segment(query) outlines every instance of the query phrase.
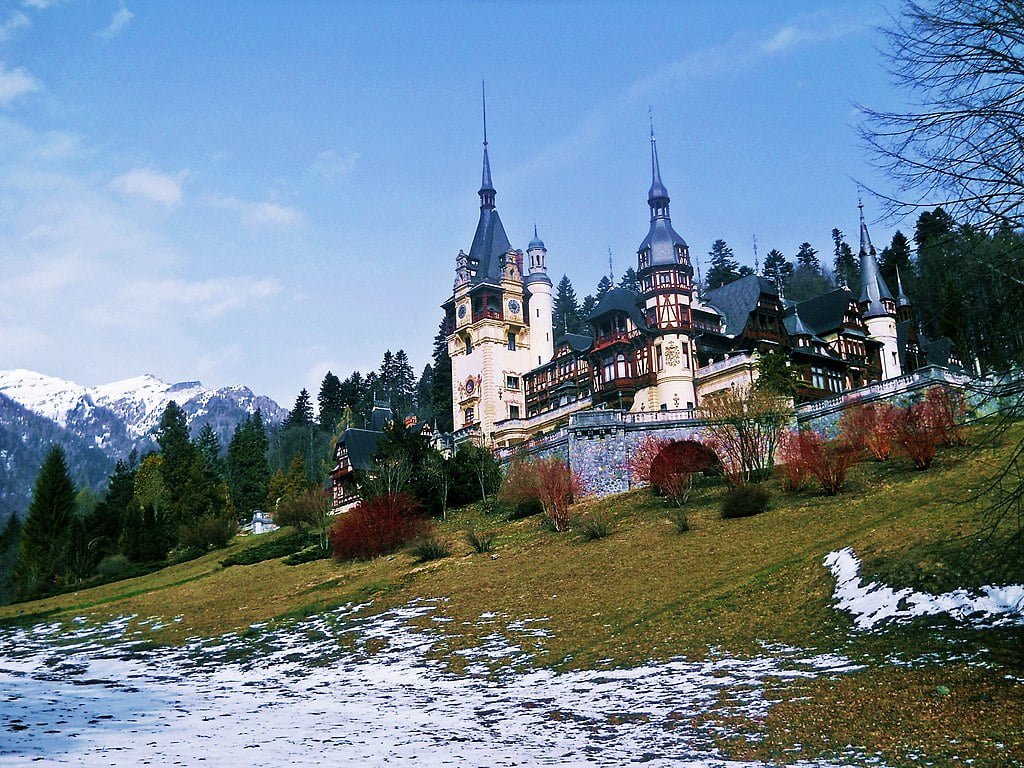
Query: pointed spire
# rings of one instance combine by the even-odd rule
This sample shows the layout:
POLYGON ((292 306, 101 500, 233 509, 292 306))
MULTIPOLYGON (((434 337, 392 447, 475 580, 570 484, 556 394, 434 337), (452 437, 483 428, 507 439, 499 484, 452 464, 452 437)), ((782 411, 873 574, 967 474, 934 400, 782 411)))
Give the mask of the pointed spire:
POLYGON ((483 158, 482 181, 479 193, 482 208, 493 208, 495 203, 495 197, 496 193, 492 182, 488 151, 485 84, 483 80, 481 84, 482 90, 483 136, 483 158))
POLYGON ((793 308, 794 312, 794 326, 793 335, 798 336, 810 336, 814 335, 808 330, 799 316, 798 305, 794 304, 793 308))
POLYGON ((534 226, 533 238, 528 245, 528 250, 541 249, 546 250, 544 242, 539 238, 537 226, 535 221, 534 226))
POLYGON ((657 153, 656 140, 653 127, 653 117, 651 117, 650 135, 651 147, 652 177, 652 182, 649 192, 648 202, 652 210, 652 216, 662 215, 667 217, 669 198, 667 189, 662 182, 660 172, 660 166, 657 153))
POLYGON ((905 294, 898 265, 896 265, 896 271, 898 292, 897 297, 897 308, 910 307, 910 302, 909 297, 905 294))
POLYGON ((876 250, 871 243, 863 211, 863 205, 858 195, 858 207, 860 211, 861 244, 859 257, 860 261, 861 283, 859 301, 864 307, 864 317, 868 318, 888 315, 890 311, 886 308, 884 300, 892 301, 893 297, 881 274, 876 256, 876 250))
POLYGON ((860 252, 862 255, 866 253, 875 254, 874 246, 872 245, 865 220, 863 209, 864 207, 859 194, 858 197, 858 206, 860 213, 860 252))

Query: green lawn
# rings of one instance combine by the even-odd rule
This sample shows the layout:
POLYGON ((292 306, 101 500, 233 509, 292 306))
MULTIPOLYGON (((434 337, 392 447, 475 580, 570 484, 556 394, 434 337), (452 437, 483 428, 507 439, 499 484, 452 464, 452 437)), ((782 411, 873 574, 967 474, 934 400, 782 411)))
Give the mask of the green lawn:
MULTIPOLYGON (((558 668, 624 665, 682 655, 699 658, 715 651, 748 656, 762 651, 764 643, 783 643, 811 650, 842 652, 869 665, 863 672, 782 685, 773 694, 779 701, 765 722, 750 725, 765 738, 724 745, 730 754, 793 761, 801 756, 838 755, 850 743, 898 764, 917 764, 911 754, 923 755, 944 766, 972 756, 976 765, 1006 765, 1023 760, 1024 686, 1007 678, 1024 674, 1021 631, 909 626, 867 634, 853 631, 850 620, 829 607, 833 582, 821 561, 828 552, 851 545, 863 561, 865 574, 891 583, 939 590, 997 580, 1023 580, 1019 568, 997 567, 974 542, 981 523, 974 506, 959 503, 1008 452, 1023 430, 1015 429, 997 447, 942 449, 932 470, 915 473, 904 459, 856 466, 845 494, 831 499, 809 491, 787 496, 776 489, 771 510, 757 517, 723 521, 718 513, 721 486, 701 488, 690 506, 691 531, 680 535, 666 518, 664 503, 643 491, 581 502, 578 509, 614 518, 612 535, 596 541, 545 531, 534 517, 508 523, 471 507, 453 512, 437 533, 453 543, 453 556, 418 566, 406 552, 364 563, 315 562, 286 567, 280 559, 222 569, 223 551, 142 577, 31 603, 0 607, 0 620, 61 619, 84 615, 97 620, 125 614, 183 619, 167 625, 154 639, 174 644, 189 636, 244 630, 250 623, 307 614, 342 603, 372 601, 369 611, 383 610, 415 598, 443 598, 439 611, 454 620, 431 628, 446 633, 437 653, 456 668, 463 657, 450 652, 474 645, 496 625, 477 621, 483 613, 496 612, 499 627, 523 618, 543 618, 550 637, 528 640, 538 663, 558 668), (493 554, 473 554, 461 533, 469 525, 497 531, 493 554)), ((252 545, 252 541, 237 540, 228 551, 252 545)))

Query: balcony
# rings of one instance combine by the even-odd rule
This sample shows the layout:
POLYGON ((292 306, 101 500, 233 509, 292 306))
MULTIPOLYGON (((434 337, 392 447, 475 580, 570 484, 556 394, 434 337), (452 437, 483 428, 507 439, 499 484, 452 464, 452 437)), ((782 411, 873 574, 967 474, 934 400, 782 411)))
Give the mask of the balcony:
POLYGON ((492 310, 488 310, 474 311, 472 314, 472 322, 475 323, 481 320, 489 319, 492 320, 503 320, 503 314, 501 310, 492 310))
POLYGON ((757 357, 756 353, 740 353, 697 369, 696 374, 698 378, 709 376, 736 368, 744 366, 756 365, 757 357))
POLYGON ((591 350, 591 353, 595 353, 605 348, 622 343, 629 343, 636 335, 625 331, 616 331, 611 333, 597 337, 591 350))

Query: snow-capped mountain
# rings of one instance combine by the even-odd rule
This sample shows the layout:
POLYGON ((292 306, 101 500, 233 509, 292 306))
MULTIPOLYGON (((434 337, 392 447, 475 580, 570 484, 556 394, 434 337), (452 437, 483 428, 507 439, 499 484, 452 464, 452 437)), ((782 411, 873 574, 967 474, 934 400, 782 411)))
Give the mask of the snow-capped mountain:
POLYGON ((117 459, 126 457, 133 448, 143 452, 155 447, 154 434, 166 405, 173 400, 183 408, 194 436, 206 422, 211 424, 225 446, 229 440, 236 425, 259 408, 266 424, 280 423, 287 412, 268 397, 255 395, 248 387, 236 386, 211 389, 196 381, 169 384, 149 374, 90 388, 73 382, 27 370, 0 370, 0 398, 8 405, 0 410, 0 449, 0 466, 8 476, 0 486, 0 522, 6 509, 21 508, 39 466, 35 453, 14 450, 17 446, 61 444, 77 454, 88 448, 91 472, 75 481, 95 485, 97 464, 107 463, 99 477, 103 477, 117 459))

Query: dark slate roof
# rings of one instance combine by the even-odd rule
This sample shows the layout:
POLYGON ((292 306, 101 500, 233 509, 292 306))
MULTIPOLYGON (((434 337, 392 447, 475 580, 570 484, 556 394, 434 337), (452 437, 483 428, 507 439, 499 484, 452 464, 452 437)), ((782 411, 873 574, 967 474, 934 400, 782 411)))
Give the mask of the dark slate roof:
POLYGON ((496 209, 487 207, 481 207, 479 220, 469 253, 470 265, 477 273, 472 282, 492 281, 500 284, 501 275, 502 257, 512 248, 496 209))
POLYGON ((593 337, 584 334, 566 333, 556 338, 554 345, 555 349, 567 342, 574 352, 585 352, 590 349, 594 341, 593 337))
POLYGON ((604 315, 613 312, 621 312, 627 314, 641 331, 649 329, 639 306, 643 299, 641 295, 634 291, 626 288, 614 288, 606 293, 595 308, 586 319, 591 322, 604 315))
POLYGON ((531 250, 536 249, 542 249, 546 250, 544 242, 540 239, 538 233, 536 223, 534 226, 534 232, 533 239, 529 243, 527 248, 531 250))
POLYGON ((947 337, 942 337, 933 341, 928 339, 923 334, 919 334, 920 345, 928 363, 935 365, 960 368, 959 365, 951 361, 952 354, 954 350, 954 345, 951 339, 947 337))
POLYGON ((382 431, 386 425, 392 421, 394 417, 391 408, 387 404, 381 403, 375 403, 370 415, 370 425, 373 430, 378 431, 382 431))
POLYGON ((907 320, 896 324, 897 342, 898 351, 900 363, 905 373, 907 348, 910 335, 913 329, 913 321, 907 320))
POLYGON ((350 461, 354 469, 365 470, 370 467, 378 445, 385 434, 381 431, 350 428, 343 433, 341 441, 348 451, 350 461))
POLYGON ((749 275, 720 287, 706 292, 702 299, 703 303, 711 305, 720 312, 725 320, 725 332, 732 337, 742 332, 751 313, 755 308, 761 294, 778 295, 777 285, 764 278, 756 275, 749 275))
POLYGON ((675 246, 687 247, 686 241, 673 229, 670 219, 660 217, 651 220, 649 232, 638 248, 638 253, 650 249, 650 254, 648 262, 651 266, 658 265, 675 264, 679 263, 676 254, 675 246))
POLYGON ((853 296, 851 292, 843 288, 839 288, 832 291, 799 303, 798 308, 800 317, 808 328, 817 335, 837 329, 841 325, 849 303, 853 296))
POLYGON ((863 315, 867 318, 888 315, 882 303, 882 299, 895 300, 881 274, 876 256, 876 250, 871 241, 863 213, 863 206, 860 204, 860 256, 861 284, 859 302, 868 304, 863 315))

